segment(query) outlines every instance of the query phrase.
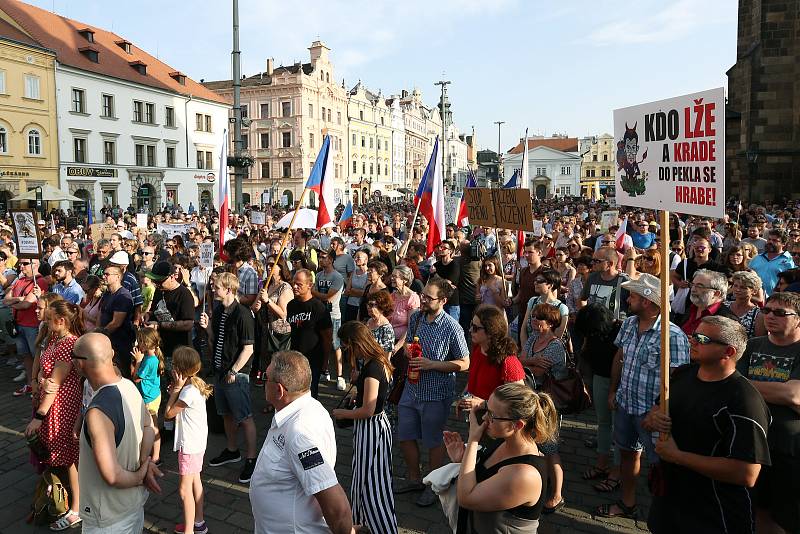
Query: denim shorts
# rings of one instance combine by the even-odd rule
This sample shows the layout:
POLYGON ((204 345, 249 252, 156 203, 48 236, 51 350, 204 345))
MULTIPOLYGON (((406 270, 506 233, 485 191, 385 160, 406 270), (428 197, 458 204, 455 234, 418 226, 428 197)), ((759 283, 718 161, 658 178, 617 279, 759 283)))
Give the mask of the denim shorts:
POLYGON ((249 375, 242 373, 237 373, 234 382, 229 384, 225 382, 226 375, 216 376, 214 384, 214 399, 216 408, 218 415, 222 416, 231 415, 237 424, 242 422, 252 416, 252 405, 250 393, 250 388, 249 375))
POLYGON ((17 335, 15 338, 16 348, 18 355, 26 355, 33 356, 35 353, 35 342, 39 331, 38 327, 17 326, 17 335))
POLYGON ((338 335, 338 331, 342 324, 342 318, 331 318, 332 322, 332 339, 333 349, 337 350, 341 347, 341 343, 338 335))
POLYGON ((646 414, 638 415, 632 415, 625 412, 622 408, 618 407, 614 419, 614 440, 618 448, 624 451, 628 451, 641 452, 644 447, 646 457, 650 465, 658 463, 659 459, 655 451, 655 441, 656 433, 651 432, 642 428, 641 424, 646 414))
POLYGON ((409 392, 409 388, 405 388, 397 408, 398 419, 397 438, 400 441, 421 440, 424 448, 431 449, 443 444, 443 432, 450 412, 451 398, 435 401, 419 401, 413 398, 409 392))

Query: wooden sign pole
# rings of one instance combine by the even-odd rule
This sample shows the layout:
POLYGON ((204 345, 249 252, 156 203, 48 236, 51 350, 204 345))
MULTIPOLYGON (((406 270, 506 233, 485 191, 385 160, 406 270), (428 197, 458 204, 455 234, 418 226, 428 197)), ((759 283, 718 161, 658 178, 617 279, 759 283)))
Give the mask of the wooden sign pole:
MULTIPOLYGON (((660 226, 661 238, 661 271, 660 275, 661 281, 661 355, 660 368, 661 374, 660 401, 660 409, 665 415, 669 415, 670 349, 669 337, 670 333, 670 326, 669 317, 670 313, 669 292, 670 283, 669 276, 669 211, 663 210, 661 214, 660 226)), ((669 434, 662 433, 659 439, 666 440, 669 434)))

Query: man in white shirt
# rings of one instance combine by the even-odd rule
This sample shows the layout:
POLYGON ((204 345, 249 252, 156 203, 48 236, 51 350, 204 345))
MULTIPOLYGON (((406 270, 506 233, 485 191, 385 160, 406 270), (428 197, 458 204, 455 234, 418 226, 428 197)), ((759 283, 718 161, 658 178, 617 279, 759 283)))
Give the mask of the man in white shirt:
POLYGON ((265 386, 266 399, 274 406, 276 411, 256 464, 250 484, 250 499, 254 520, 254 533, 259 534, 314 534, 319 533, 354 534, 351 509, 346 494, 338 482, 334 469, 336 461, 336 442, 332 421, 324 407, 310 395, 311 370, 306 357, 297 351, 283 351, 275 354, 266 371, 265 386))

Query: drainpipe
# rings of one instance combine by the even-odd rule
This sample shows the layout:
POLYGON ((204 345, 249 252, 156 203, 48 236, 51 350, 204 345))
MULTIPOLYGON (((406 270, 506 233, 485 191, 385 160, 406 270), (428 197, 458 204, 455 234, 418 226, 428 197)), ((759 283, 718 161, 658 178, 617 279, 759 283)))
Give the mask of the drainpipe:
POLYGON ((184 105, 185 109, 184 111, 185 133, 185 141, 186 163, 186 167, 189 168, 189 146, 188 125, 189 121, 188 116, 188 103, 193 101, 193 95, 190 94, 188 100, 185 100, 184 105))

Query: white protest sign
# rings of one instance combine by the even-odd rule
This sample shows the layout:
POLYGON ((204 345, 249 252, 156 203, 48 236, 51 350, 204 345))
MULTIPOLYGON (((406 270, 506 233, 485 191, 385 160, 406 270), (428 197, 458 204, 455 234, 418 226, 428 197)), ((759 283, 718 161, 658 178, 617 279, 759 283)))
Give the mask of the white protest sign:
POLYGON ((540 220, 534 219, 533 222, 533 235, 539 237, 543 235, 543 222, 540 220))
POLYGON ((671 211, 720 218, 725 214, 725 111, 724 88, 719 88, 621 109, 614 110, 614 137, 617 143, 616 201, 618 205, 671 211))
POLYGON ((266 224, 265 213, 257 211, 252 211, 250 215, 251 224, 262 225, 266 224))
POLYGON ((213 263, 215 251, 213 242, 202 242, 199 247, 199 262, 201 266, 207 269, 213 269, 213 263))
POLYGON ((271 203, 270 195, 271 195, 270 191, 264 191, 261 196, 261 200, 262 204, 266 205, 271 203))
POLYGON ((138 213, 136 215, 136 225, 137 227, 147 229, 148 227, 148 214, 138 213))
POLYGON ((610 226, 617 224, 619 216, 619 211, 615 210, 611 210, 609 211, 603 211, 601 214, 600 224, 602 232, 608 232, 610 226))
POLYGON ((460 196, 448 196, 444 198, 445 218, 445 223, 448 224, 455 223, 457 226, 461 226, 460 222, 456 220, 456 216, 457 218, 461 199, 460 196))
POLYGON ((157 223, 157 232, 167 238, 171 238, 177 235, 185 236, 187 234, 190 227, 196 227, 196 223, 157 223))

